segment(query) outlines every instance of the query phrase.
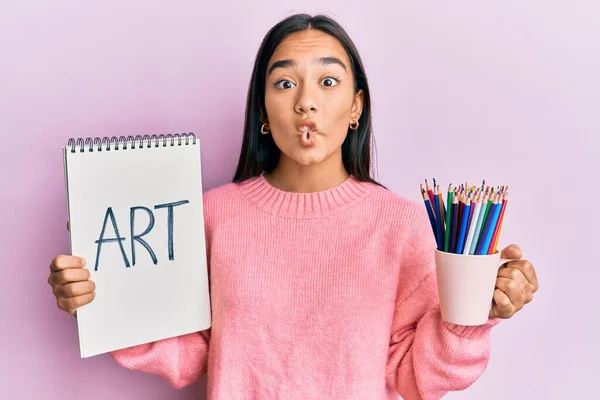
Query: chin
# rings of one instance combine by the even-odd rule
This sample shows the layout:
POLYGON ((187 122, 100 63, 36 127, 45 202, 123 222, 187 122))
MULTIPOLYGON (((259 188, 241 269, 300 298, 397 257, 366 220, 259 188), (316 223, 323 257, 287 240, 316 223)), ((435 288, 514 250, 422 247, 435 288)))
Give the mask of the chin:
POLYGON ((313 149, 305 150, 304 149, 300 151, 294 151, 287 154, 290 159, 296 163, 303 166, 309 166, 319 164, 326 160, 327 155, 317 149, 313 149))

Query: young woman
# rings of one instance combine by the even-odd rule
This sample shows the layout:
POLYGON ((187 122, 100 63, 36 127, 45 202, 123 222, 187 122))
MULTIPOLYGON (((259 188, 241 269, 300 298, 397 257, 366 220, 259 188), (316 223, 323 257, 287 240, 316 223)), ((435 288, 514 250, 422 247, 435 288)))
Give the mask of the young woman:
MULTIPOLYGON (((249 88, 242 151, 233 182, 204 193, 207 247, 210 273, 213 326, 210 330, 111 352, 115 360, 128 369, 158 374, 177 388, 189 385, 207 372, 209 399, 396 399, 438 399, 448 392, 467 388, 483 373, 489 358, 490 329, 504 318, 509 318, 531 300, 539 285, 532 264, 522 259, 518 245, 503 249, 504 256, 515 260, 499 272, 490 319, 485 326, 467 327, 442 322, 437 295, 434 259, 435 243, 424 207, 391 192, 371 178, 371 110, 368 84, 359 54, 343 28, 327 17, 301 14, 283 20, 269 31, 259 49, 249 88)), ((80 257, 61 255, 52 260, 49 280, 60 308, 74 315, 77 309, 93 300, 95 287, 80 257)))

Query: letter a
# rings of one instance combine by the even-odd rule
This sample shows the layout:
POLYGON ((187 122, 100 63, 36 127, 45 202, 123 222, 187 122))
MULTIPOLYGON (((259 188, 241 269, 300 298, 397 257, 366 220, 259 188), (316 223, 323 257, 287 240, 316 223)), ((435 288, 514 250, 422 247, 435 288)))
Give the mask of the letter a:
POLYGON ((125 237, 120 237, 117 225, 112 208, 113 207, 108 207, 105 216, 102 228, 99 239, 94 242, 98 244, 94 270, 97 272, 100 255, 102 244, 105 243, 117 241, 119 245, 124 262, 126 267, 129 269, 130 265, 121 241, 125 240, 125 237), (104 238, 107 221, 109 217, 110 217, 116 236, 116 238, 104 238))

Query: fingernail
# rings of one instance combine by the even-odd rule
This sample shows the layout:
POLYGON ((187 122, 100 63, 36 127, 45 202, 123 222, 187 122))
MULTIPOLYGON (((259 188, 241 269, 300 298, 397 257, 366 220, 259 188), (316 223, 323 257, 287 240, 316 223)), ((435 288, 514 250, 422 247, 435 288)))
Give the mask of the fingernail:
POLYGON ((86 261, 83 257, 81 260, 81 265, 84 266, 86 265, 86 261))

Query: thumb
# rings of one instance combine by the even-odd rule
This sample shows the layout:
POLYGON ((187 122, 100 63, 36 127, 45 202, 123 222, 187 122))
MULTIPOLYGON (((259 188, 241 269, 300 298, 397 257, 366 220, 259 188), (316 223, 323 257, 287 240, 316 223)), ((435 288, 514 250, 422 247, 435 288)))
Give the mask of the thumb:
POLYGON ((511 244, 503 249, 501 253, 501 258, 512 259, 521 259, 522 257, 522 252, 519 246, 515 244, 511 244))

